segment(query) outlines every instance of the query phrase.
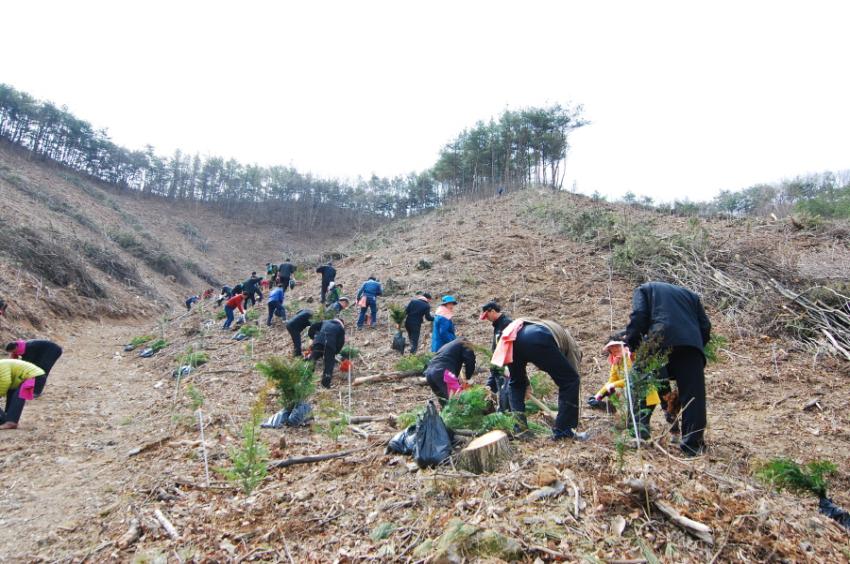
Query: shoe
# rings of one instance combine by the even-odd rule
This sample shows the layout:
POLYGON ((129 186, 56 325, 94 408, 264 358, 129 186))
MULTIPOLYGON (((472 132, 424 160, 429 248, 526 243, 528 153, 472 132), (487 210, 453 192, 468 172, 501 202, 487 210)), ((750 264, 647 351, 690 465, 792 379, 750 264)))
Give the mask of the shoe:
POLYGON ((18 428, 18 424, 14 422, 6 422, 1 425, 0 426, 0 430, 13 430, 18 428))
POLYGON ((587 432, 579 432, 571 431, 567 433, 555 431, 554 430, 551 440, 556 442, 559 441, 570 439, 581 442, 583 442, 589 439, 589 436, 587 432))
POLYGON ((592 408, 597 409, 602 407, 602 402, 594 396, 592 396, 587 399, 587 403, 590 408, 592 408))
POLYGON ((331 388, 331 378, 329 377, 322 377, 321 382, 321 386, 327 389, 331 388))
POLYGON ((34 393, 34 399, 40 398, 42 395, 42 393, 34 393))
POLYGON ((689 457, 694 457, 704 455, 707 447, 703 444, 696 446, 692 446, 685 443, 680 443, 680 448, 683 454, 689 457))

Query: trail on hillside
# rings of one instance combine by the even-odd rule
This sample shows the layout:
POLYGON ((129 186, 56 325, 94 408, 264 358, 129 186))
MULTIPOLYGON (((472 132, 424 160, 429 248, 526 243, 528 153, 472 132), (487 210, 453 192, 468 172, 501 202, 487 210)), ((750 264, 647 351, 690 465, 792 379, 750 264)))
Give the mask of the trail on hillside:
POLYGON ((120 345, 136 325, 87 323, 69 327, 62 357, 52 372, 43 396, 26 404, 18 431, 3 431, 0 446, 0 471, 5 478, 0 489, 0 507, 4 507, 0 523, 0 560, 11 561, 36 559, 83 558, 97 548, 92 531, 102 519, 126 503, 136 477, 127 467, 127 451, 164 430, 168 421, 151 416, 150 406, 159 394, 146 371, 116 357, 120 345))

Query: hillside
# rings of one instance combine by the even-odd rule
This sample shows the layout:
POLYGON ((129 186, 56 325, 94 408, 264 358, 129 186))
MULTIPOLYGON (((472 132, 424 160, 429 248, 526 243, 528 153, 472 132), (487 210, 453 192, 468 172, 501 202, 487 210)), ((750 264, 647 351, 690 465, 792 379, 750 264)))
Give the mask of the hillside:
MULTIPOLYGON (((407 458, 383 454, 383 445, 396 431, 386 418, 422 406, 432 393, 410 378, 351 387, 352 415, 377 415, 377 420, 356 425, 333 425, 347 408, 349 391, 341 376, 314 397, 320 426, 260 432, 274 459, 350 451, 338 459, 274 470, 249 497, 213 471, 207 488, 195 406, 203 406, 205 448, 211 468, 229 467, 228 452, 238 446, 240 431, 266 382, 252 366, 271 355, 289 354, 292 342, 279 324, 245 345, 219 329, 211 303, 160 326, 144 320, 88 326, 92 338, 74 337, 43 398, 26 408, 23 429, 0 445, 0 468, 12 474, 21 463, 39 470, 0 498, 9 509, 0 532, 0 553, 21 560, 109 560, 356 561, 372 559, 420 561, 438 552, 439 538, 457 517, 472 529, 494 531, 514 542, 525 560, 613 561, 847 561, 847 532, 817 512, 816 499, 772 491, 752 476, 763 460, 784 455, 802 462, 825 457, 839 466, 829 492, 838 504, 850 507, 850 439, 846 409, 850 393, 842 378, 847 366, 830 348, 816 349, 787 325, 802 314, 765 289, 755 272, 782 273, 781 282, 832 284, 847 274, 835 264, 848 252, 843 233, 798 231, 781 222, 694 222, 600 203, 580 197, 529 191, 498 199, 447 207, 339 246, 338 279, 350 295, 368 275, 377 275, 387 287, 378 330, 353 331, 353 312, 345 312, 349 343, 361 350, 353 377, 391 373, 399 356, 391 350, 386 303, 404 304, 418 290, 454 294, 460 303, 455 319, 459 333, 486 347, 492 334, 490 324, 478 320, 479 305, 495 297, 511 315, 534 315, 558 320, 571 330, 584 351, 581 398, 588 396, 606 379, 606 359, 598 353, 610 332, 626 323, 636 273, 609 270, 610 249, 630 243, 630 259, 617 265, 661 269, 664 261, 646 262, 632 236, 651 226, 665 237, 678 236, 676 249, 705 235, 696 265, 711 257, 718 273, 699 278, 686 260, 669 264, 676 275, 703 284, 715 332, 727 338, 717 361, 706 368, 709 403, 708 455, 694 460, 679 459, 664 433, 660 413, 653 418, 653 442, 636 451, 622 445, 609 414, 583 409, 580 427, 592 433, 589 443, 551 443, 545 435, 513 442, 514 460, 494 475, 474 476, 451 467, 410 472, 407 458), (644 475, 679 512, 712 528, 714 544, 696 540, 628 493, 622 481, 644 475), (576 517, 572 489, 550 499, 530 502, 526 497, 552 468, 577 483, 582 503, 576 517), (149 360, 121 349, 133 336, 161 333, 170 345, 149 360), (188 347, 206 350, 211 360, 177 383, 169 376, 188 347), (154 517, 158 509, 174 524, 180 539, 171 539, 154 517), (125 546, 120 540, 135 519, 142 535, 125 546), (751 289, 747 301, 734 298, 744 283, 751 289)), ((454 547, 470 560, 510 556, 484 542, 463 545, 463 534, 455 530, 454 547)), ((290 293, 290 308, 309 303, 318 295, 318 281, 312 273, 290 293)), ((270 396, 263 407, 267 416, 278 409, 270 396)), ((222 260, 216 274, 231 279, 222 260)), ((217 233, 234 237, 223 225, 217 233)), ((659 248, 652 256, 668 259, 659 248)))
POLYGON ((121 191, 63 168, 36 160, 27 153, 0 140, 0 194, 4 203, 0 215, 4 227, 0 236, 0 296, 10 304, 6 318, 0 318, 0 338, 6 339, 22 335, 48 334, 60 339, 67 319, 145 318, 165 312, 192 294, 226 281, 242 280, 254 268, 259 269, 269 260, 282 260, 285 253, 302 254, 306 249, 303 236, 267 219, 248 221, 244 214, 228 214, 213 206, 141 197, 137 192, 121 191))

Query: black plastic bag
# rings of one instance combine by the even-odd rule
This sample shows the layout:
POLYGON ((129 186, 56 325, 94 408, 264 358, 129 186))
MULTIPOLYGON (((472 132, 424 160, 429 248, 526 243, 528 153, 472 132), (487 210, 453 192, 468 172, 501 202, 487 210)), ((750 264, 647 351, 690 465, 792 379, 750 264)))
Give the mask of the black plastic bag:
POLYGON ((131 344, 127 344, 124 348, 124 352, 130 352, 134 350, 135 350, 136 346, 131 344))
POLYGON ((406 346, 406 340, 402 332, 398 331, 393 338, 392 345, 392 349, 397 351, 403 354, 406 346))
POLYGON ((502 412, 512 412, 509 398, 510 392, 509 383, 509 379, 504 379, 499 389, 498 398, 498 410, 502 412))
POLYGON ((306 424, 308 420, 312 418, 312 406, 306 402, 302 402, 295 406, 289 414, 286 423, 289 426, 301 426, 306 424))
POLYGON ((385 453, 395 453, 405 455, 409 455, 413 453, 415 446, 417 425, 412 425, 395 435, 388 443, 385 453))
POLYGON ((289 285, 289 289, 294 289, 296 285, 296 281, 294 278, 290 278, 289 285))
POLYGON ((846 529, 850 529, 850 513, 842 508, 834 504, 830 498, 824 497, 819 498, 819 509, 820 513, 834 520, 846 529))
POLYGON ((155 352, 154 349, 150 348, 146 348, 140 352, 138 356, 144 358, 148 358, 153 356, 155 352))
POLYGON ((445 462, 450 456, 452 451, 452 438, 449 431, 437 411, 433 401, 430 401, 423 417, 417 425, 414 450, 413 454, 414 460, 420 468, 433 467, 445 462))
POLYGON ((263 428, 272 428, 277 429, 282 428, 290 415, 290 410, 282 409, 270 417, 264 422, 260 426, 263 428))

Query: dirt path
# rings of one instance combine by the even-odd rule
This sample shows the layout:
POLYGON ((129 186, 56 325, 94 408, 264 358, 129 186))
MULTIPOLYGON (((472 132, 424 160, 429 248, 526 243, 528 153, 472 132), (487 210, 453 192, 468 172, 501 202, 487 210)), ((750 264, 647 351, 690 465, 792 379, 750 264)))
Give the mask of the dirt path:
POLYGON ((0 562, 26 561, 41 558, 52 560, 73 557, 81 558, 97 547, 94 534, 103 517, 122 506, 130 489, 128 481, 136 477, 126 471, 128 450, 143 442, 166 423, 146 418, 147 407, 158 394, 149 378, 141 378, 138 363, 115 357, 121 343, 130 335, 150 325, 122 323, 119 327, 96 324, 80 325, 63 343, 65 352, 53 371, 43 396, 25 406, 20 430, 3 432, 0 444, 0 470, 4 474, 0 495, 0 562))

